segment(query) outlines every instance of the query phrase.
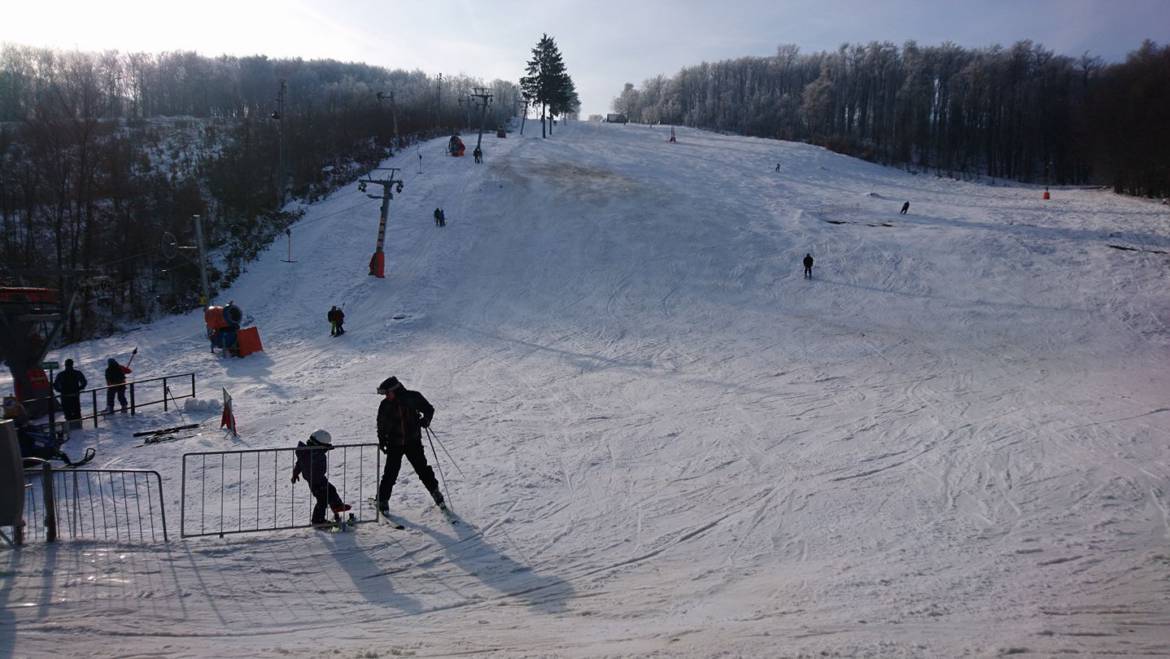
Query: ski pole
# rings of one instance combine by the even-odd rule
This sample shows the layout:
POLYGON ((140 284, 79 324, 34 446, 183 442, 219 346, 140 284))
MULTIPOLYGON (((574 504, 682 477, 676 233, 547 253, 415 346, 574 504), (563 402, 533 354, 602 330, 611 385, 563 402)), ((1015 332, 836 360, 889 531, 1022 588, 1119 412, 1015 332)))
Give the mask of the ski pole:
POLYGON ((135 347, 132 351, 131 356, 126 365, 127 368, 129 368, 133 360, 137 353, 137 347, 135 347))
MULTIPOLYGON (((170 389, 169 385, 164 385, 164 397, 167 398, 175 405, 176 409, 179 409, 179 403, 178 405, 177 399, 173 395, 170 389)), ((179 410, 181 416, 183 415, 183 411, 179 410)))
MULTIPOLYGON (((440 447, 444 450, 445 453, 462 477, 466 478, 464 473, 444 445, 433 432, 428 426, 427 431, 428 435, 434 437, 434 441, 438 442, 440 447)), ((432 446, 433 449, 433 443, 432 446)))
POLYGON ((445 498, 447 505, 453 507, 453 505, 441 466, 437 453, 435 450, 433 440, 431 440, 432 436, 428 428, 428 439, 431 445, 432 451, 435 457, 435 466, 438 471, 443 491, 444 489, 445 498))

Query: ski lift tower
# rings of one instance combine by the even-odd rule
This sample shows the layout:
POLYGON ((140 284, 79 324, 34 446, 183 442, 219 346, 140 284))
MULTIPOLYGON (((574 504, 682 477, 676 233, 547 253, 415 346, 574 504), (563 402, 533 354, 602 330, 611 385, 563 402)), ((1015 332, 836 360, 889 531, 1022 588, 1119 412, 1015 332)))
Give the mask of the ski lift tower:
POLYGON ((478 100, 477 104, 480 106, 481 114, 476 149, 481 151, 482 138, 484 123, 486 116, 486 111, 492 100, 493 94, 487 92, 486 88, 479 87, 475 89, 475 93, 469 95, 469 101, 474 98, 478 100))
POLYGON ((395 100, 395 95, 393 91, 389 92, 377 91, 376 97, 380 105, 382 101, 389 100, 392 113, 394 148, 401 150, 403 145, 402 141, 399 135, 398 124, 397 106, 395 100))
POLYGON ((382 185, 382 195, 367 194, 366 196, 373 199, 381 199, 380 218, 377 240, 375 252, 369 261, 369 275, 384 279, 384 238, 388 218, 389 202, 393 197, 394 192, 402 193, 403 183, 402 178, 396 178, 400 168, 375 168, 375 171, 389 171, 388 179, 374 179, 372 173, 365 178, 359 180, 358 188, 359 192, 365 193, 369 185, 382 185))

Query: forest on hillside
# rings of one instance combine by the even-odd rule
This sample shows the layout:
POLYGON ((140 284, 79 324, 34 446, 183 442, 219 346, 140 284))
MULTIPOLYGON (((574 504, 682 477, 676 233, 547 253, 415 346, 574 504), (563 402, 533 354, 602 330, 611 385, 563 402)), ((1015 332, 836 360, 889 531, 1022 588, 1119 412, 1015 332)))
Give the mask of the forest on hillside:
POLYGON ((422 138, 478 127, 480 118, 468 96, 478 86, 494 95, 483 122, 490 131, 516 116, 521 98, 517 83, 499 80, 486 84, 473 78, 436 76, 353 63, 256 57, 206 57, 193 53, 85 53, 6 45, 0 48, 0 284, 61 287, 66 297, 77 291, 80 304, 65 328, 66 341, 113 330, 117 319, 145 319, 159 312, 188 309, 198 305, 198 270, 185 251, 164 249, 164 235, 180 246, 195 244, 193 214, 202 215, 208 245, 219 255, 210 274, 213 290, 230 283, 249 260, 297 217, 281 210, 281 198, 312 201, 370 169, 389 154, 422 138))
POLYGON ((950 43, 925 47, 909 41, 900 48, 891 43, 845 44, 836 51, 803 55, 795 45, 781 46, 773 57, 748 57, 688 67, 671 77, 659 75, 637 86, 627 83, 612 105, 634 122, 676 124, 740 134, 809 142, 873 161, 954 176, 987 176, 1041 184, 1105 184, 1122 193, 1150 196, 1170 196, 1170 49, 1147 41, 1119 64, 1107 64, 1087 54, 1074 58, 1057 54, 1029 40, 1009 47, 965 48, 950 43))

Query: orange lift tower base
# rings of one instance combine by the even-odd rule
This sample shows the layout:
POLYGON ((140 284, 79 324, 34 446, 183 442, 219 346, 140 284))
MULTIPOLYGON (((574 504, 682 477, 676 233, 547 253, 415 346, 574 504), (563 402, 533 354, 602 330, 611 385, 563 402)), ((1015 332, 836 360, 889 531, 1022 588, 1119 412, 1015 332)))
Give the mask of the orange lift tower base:
POLYGON ((385 233, 388 220, 389 202, 393 197, 394 192, 402 193, 403 181, 395 177, 400 168, 377 168, 373 171, 390 171, 388 179, 377 180, 372 178, 372 173, 365 178, 359 180, 358 187, 359 192, 365 193, 369 184, 382 185, 382 195, 366 194, 369 198, 382 200, 380 211, 380 219, 376 247, 375 251, 369 262, 369 275, 381 278, 385 277, 385 264, 384 245, 385 233))

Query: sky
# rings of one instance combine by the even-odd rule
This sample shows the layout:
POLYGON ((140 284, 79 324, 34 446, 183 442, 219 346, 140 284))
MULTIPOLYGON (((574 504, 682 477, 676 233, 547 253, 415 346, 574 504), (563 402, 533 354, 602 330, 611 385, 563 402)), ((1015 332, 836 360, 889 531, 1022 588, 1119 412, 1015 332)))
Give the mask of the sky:
POLYGON ((207 56, 263 54, 274 57, 326 58, 437 73, 517 80, 536 41, 546 32, 556 39, 582 100, 582 114, 605 113, 625 82, 639 83, 658 74, 672 75, 687 65, 745 56, 768 56, 781 44, 796 44, 805 53, 834 49, 844 42, 890 41, 899 44, 912 39, 925 46, 950 41, 971 48, 1031 39, 1061 54, 1078 56, 1086 51, 1110 61, 1120 61, 1147 37, 1160 44, 1170 43, 1170 0, 885 0, 749 0, 719 3, 687 0, 626 3, 589 3, 547 0, 541 2, 444 0, 393 2, 369 0, 205 0, 197 4, 152 0, 62 1, 46 12, 43 4, 17 0, 0 0, 0 42, 83 50, 159 51, 194 50, 207 56))

